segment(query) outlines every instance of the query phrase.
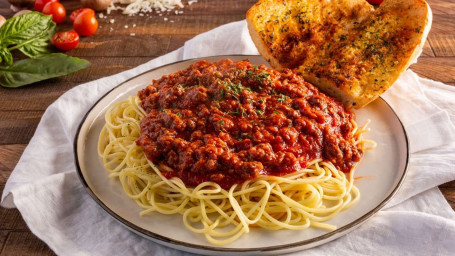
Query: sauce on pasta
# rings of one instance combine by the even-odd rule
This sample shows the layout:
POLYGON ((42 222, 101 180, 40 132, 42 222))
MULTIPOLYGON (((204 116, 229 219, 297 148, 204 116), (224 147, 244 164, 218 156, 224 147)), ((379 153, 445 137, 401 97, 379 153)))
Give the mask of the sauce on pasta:
POLYGON ((162 174, 167 178, 178 177, 188 186, 196 186, 205 181, 213 181, 225 188, 264 175, 282 176, 300 170, 317 158, 332 162, 340 171, 349 172, 360 159, 363 153, 361 147, 356 145, 353 133, 355 116, 340 103, 323 93, 290 70, 272 70, 262 65, 258 66, 251 64, 247 61, 234 62, 230 60, 222 60, 215 63, 200 61, 181 71, 168 75, 156 80, 138 93, 142 107, 147 114, 141 121, 141 134, 136 143, 141 146, 147 158, 154 163, 162 167, 162 174))

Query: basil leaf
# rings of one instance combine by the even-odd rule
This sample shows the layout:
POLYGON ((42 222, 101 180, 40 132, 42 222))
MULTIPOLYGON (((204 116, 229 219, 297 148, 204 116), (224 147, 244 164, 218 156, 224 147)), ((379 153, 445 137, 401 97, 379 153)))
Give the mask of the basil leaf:
POLYGON ((13 62, 13 58, 11 52, 6 48, 0 48, 0 64, 3 60, 4 61, 8 63, 12 63, 13 62))
POLYGON ((54 53, 37 56, 39 57, 30 58, 18 61, 10 66, 0 66, 0 84, 4 87, 14 88, 51 78, 65 75, 88 67, 91 63, 86 60, 73 57, 60 53, 54 53))
POLYGON ((52 47, 50 43, 50 38, 55 34, 56 30, 56 24, 52 22, 51 22, 48 30, 47 33, 44 33, 40 36, 38 36, 32 40, 31 40, 24 44, 21 44, 21 46, 16 46, 18 50, 19 50, 26 55, 30 57, 38 56, 44 54, 51 53, 52 51, 52 47))
MULTIPOLYGON (((36 56, 50 52, 50 46, 49 39, 56 31, 56 25, 52 20, 52 16, 43 14, 38 12, 31 12, 8 19, 0 28, 0 48, 8 48, 9 51, 16 49, 20 50, 26 55, 30 57, 36 56)), ((12 60, 7 62, 8 66, 12 64, 12 60)))

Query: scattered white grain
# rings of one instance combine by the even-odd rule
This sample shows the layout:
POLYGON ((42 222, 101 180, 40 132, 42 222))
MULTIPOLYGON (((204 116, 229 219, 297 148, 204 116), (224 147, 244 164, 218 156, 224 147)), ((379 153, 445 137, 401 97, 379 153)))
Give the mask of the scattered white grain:
MULTIPOLYGON (((159 14, 161 12, 174 10, 176 8, 185 8, 181 0, 113 0, 107 10, 108 15, 112 10, 121 10, 125 14, 134 15, 138 13, 149 13, 155 11, 159 14)), ((187 5, 190 5, 197 2, 197 0, 189 0, 187 5)))
POLYGON ((104 14, 101 12, 100 14, 99 12, 99 17, 100 19, 104 18, 104 14))
POLYGON ((109 23, 110 22, 112 25, 115 21, 115 19, 110 19, 109 23))
POLYGON ((135 36, 135 33, 130 33, 130 36, 135 36))
POLYGON ((164 21, 167 21, 169 19, 166 17, 165 16, 164 21))
POLYGON ((132 27, 135 28, 136 26, 136 24, 133 24, 132 27))
POLYGON ((124 28, 127 29, 128 27, 128 25, 125 25, 124 28))

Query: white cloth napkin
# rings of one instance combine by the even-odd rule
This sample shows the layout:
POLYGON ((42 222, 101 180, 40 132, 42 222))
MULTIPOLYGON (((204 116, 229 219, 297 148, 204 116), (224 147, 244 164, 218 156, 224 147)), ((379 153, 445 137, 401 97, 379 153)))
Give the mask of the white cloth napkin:
MULTIPOLYGON (((186 255, 187 253, 159 245, 132 233, 114 220, 96 204, 84 189, 77 176, 73 156, 73 141, 78 124, 88 109, 96 100, 113 87, 130 78, 152 68, 183 59, 216 55, 239 54, 258 54, 247 30, 245 20, 225 25, 196 37, 186 43, 184 47, 130 70, 75 87, 63 95, 46 110, 34 135, 10 177, 3 192, 1 206, 6 207, 17 207, 32 232, 46 243, 58 255, 186 255)), ((293 253, 297 255, 448 255, 455 253, 455 214, 436 186, 455 179, 455 88, 419 77, 408 69, 383 97, 396 111, 406 127, 411 145, 411 156, 407 178, 399 192, 386 207, 356 230, 332 242, 304 251, 293 253)))

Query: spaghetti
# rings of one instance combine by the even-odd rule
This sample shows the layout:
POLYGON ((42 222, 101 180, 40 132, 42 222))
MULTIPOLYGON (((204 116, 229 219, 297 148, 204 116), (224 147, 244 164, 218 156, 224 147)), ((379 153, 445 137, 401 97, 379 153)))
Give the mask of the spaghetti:
MULTIPOLYGON (((151 161, 144 151, 144 146, 138 143, 144 132, 142 127, 149 113, 143 108, 144 104, 139 97, 133 96, 115 104, 105 114, 106 124, 103 128, 98 141, 98 152, 110 177, 118 177, 126 194, 144 209, 140 214, 144 215, 154 211, 164 214, 182 214, 185 227, 196 233, 203 234, 210 243, 217 245, 225 245, 233 242, 254 227, 275 230, 285 229, 298 230, 314 227, 332 230, 337 228, 324 222, 336 216, 339 212, 351 206, 360 199, 359 191, 353 184, 353 171, 345 172, 331 162, 318 157, 307 162, 305 167, 289 172, 281 172, 278 176, 267 173, 259 173, 254 177, 229 184, 206 179, 194 185, 175 175, 170 175, 174 170, 164 161, 151 161)), ((362 134, 368 130, 365 125, 359 128, 351 118, 352 128, 349 135, 354 139, 353 145, 362 150, 367 150, 366 144, 373 142, 362 139, 362 134)))

